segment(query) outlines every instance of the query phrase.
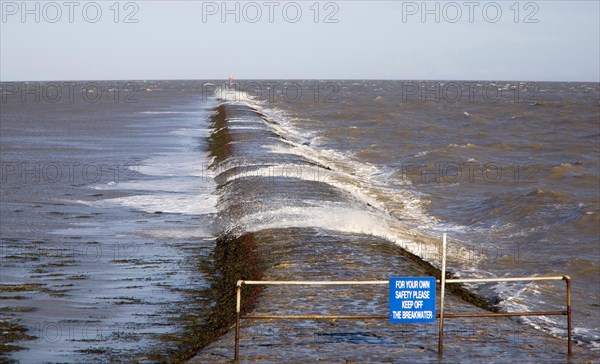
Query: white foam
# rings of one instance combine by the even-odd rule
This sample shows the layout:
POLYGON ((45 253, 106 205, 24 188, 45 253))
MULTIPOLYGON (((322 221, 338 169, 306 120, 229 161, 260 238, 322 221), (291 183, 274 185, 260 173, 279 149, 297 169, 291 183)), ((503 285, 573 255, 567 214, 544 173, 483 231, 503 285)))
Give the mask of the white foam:
POLYGON ((215 238, 206 238, 211 236, 211 232, 209 230, 199 226, 198 227, 190 228, 167 229, 153 230, 154 229, 144 231, 144 235, 150 236, 155 238, 172 239, 180 240, 183 239, 196 240, 200 239, 205 240, 211 240, 215 238))
POLYGON ((246 126, 234 125, 230 125, 228 128, 228 129, 233 130, 263 130, 263 128, 255 126, 246 126))
POLYGON ((230 173, 225 170, 226 176, 226 182, 228 182, 242 178, 262 177, 269 178, 295 178, 310 181, 314 181, 323 182, 331 172, 318 166, 296 164, 291 163, 287 164, 269 164, 271 165, 239 164, 235 164, 236 172, 234 173, 230 173))
POLYGON ((424 243, 415 243, 410 233, 395 226, 394 221, 374 212, 339 206, 334 203, 328 203, 321 206, 305 207, 295 207, 285 206, 265 212, 260 212, 244 216, 239 223, 244 232, 249 231, 258 231, 266 229, 287 228, 317 228, 326 230, 369 235, 380 237, 398 244, 414 254, 426 259, 432 257, 432 253, 437 253, 436 247, 424 247, 424 243))
POLYGON ((142 114, 158 115, 163 114, 167 115, 180 114, 184 115, 197 114, 201 114, 201 112, 197 111, 186 111, 170 110, 167 110, 163 111, 144 111, 138 112, 142 114))

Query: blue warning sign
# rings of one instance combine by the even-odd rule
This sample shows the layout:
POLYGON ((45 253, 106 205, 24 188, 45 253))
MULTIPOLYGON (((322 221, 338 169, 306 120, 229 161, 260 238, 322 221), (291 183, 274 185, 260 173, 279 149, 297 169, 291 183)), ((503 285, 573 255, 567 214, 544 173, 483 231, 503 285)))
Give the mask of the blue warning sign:
POLYGON ((399 277, 397 278, 390 278, 389 285, 390 296, 389 301, 390 323, 431 323, 436 321, 436 281, 435 277, 399 277))

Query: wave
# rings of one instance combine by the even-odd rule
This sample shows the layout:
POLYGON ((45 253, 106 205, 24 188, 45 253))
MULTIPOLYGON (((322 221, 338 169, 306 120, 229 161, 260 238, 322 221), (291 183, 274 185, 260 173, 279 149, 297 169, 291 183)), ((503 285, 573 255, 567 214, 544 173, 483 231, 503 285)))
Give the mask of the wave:
POLYGON ((438 240, 421 232, 416 228, 426 224, 435 224, 435 220, 424 213, 420 199, 410 191, 386 187, 374 178, 382 173, 377 167, 351 160, 340 152, 319 148, 306 144, 303 134, 286 127, 281 114, 275 112, 278 122, 267 121, 274 111, 262 109, 259 105, 234 101, 220 104, 213 115, 215 131, 212 135, 212 155, 216 158, 213 167, 219 187, 219 211, 225 211, 220 228, 225 232, 241 233, 276 227, 313 227, 322 229, 372 235, 391 241, 420 257, 437 265, 439 258, 437 250, 438 240), (237 128, 238 123, 253 124, 250 128, 237 128))

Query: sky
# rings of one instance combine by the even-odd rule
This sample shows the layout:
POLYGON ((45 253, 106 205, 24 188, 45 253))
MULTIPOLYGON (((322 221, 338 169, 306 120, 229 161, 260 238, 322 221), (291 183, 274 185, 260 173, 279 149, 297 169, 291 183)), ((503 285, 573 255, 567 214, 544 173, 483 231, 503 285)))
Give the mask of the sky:
POLYGON ((380 1, 134 1, 0 1, 0 81, 92 80, 209 79, 225 79, 230 76, 239 79, 388 79, 411 80, 496 80, 600 82, 600 1, 380 1))

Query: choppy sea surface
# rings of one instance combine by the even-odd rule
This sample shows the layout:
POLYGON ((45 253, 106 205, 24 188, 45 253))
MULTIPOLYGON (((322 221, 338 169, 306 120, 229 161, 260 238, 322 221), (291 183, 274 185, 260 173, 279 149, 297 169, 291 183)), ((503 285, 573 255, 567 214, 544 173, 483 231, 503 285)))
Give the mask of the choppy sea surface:
MULTIPOLYGON (((458 277, 512 277, 569 275, 573 281, 573 335, 580 358, 594 358, 600 349, 600 167, 600 86, 596 83, 565 83, 438 81, 256 81, 225 83, 218 81, 110 81, 83 83, 2 83, 1 142, 1 304, 0 315, 5 331, 11 333, 4 356, 20 362, 163 361, 182 348, 190 316, 202 323, 214 299, 210 292, 215 276, 210 266, 216 238, 224 235, 263 234, 265 241, 287 230, 295 243, 324 257, 320 271, 323 280, 336 276, 319 247, 319 238, 347 245, 348 251, 366 256, 357 269, 365 274, 387 271, 381 250, 368 248, 370 239, 404 249, 436 267, 440 266, 439 239, 443 233, 449 234, 448 269, 458 277), (214 119, 219 107, 230 112, 225 126, 215 127, 214 119)), ((551 311, 565 309, 564 281, 466 285, 468 289, 504 311, 551 311)), ((515 322, 535 334, 566 338, 566 319, 561 316, 516 318, 515 322)))

